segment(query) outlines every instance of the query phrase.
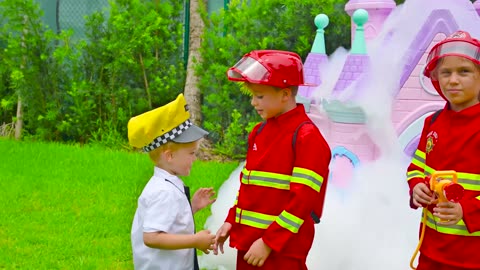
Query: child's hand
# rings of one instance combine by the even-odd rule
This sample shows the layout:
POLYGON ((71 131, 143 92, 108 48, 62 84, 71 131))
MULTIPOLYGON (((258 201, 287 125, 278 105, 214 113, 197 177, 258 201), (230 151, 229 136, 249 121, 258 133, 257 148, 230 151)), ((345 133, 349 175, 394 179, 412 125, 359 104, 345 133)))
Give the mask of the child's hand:
POLYGON ((219 229, 216 234, 215 239, 215 243, 213 249, 214 254, 217 255, 218 255, 218 248, 220 248, 220 251, 223 255, 224 251, 223 246, 225 241, 228 239, 230 231, 232 227, 231 223, 225 222, 219 229))
POLYGON ((432 210, 434 211, 433 215, 440 218, 441 219, 445 221, 440 221, 439 223, 446 225, 454 225, 458 223, 463 217, 463 211, 462 207, 460 203, 448 202, 442 202, 437 204, 437 206, 432 210))
POLYGON ((262 267, 266 260, 270 254, 272 249, 264 243, 263 239, 259 237, 252 245, 247 252, 244 257, 244 260, 248 262, 247 263, 252 265, 255 266, 262 267))
POLYGON ((192 198, 192 210, 194 214, 198 211, 211 204, 217 199, 213 198, 211 198, 215 195, 215 191, 211 188, 199 188, 195 193, 192 198))
POLYGON ((195 248, 196 248, 203 251, 204 253, 209 254, 209 250, 213 250, 213 248, 215 241, 215 235, 211 234, 209 230, 204 230, 197 232, 195 235, 196 239, 195 248))
POLYGON ((415 185, 413 189, 413 193, 412 196, 414 205, 418 207, 424 207, 427 205, 431 204, 435 199, 433 194, 430 189, 429 189, 425 183, 420 183, 416 185, 415 185))

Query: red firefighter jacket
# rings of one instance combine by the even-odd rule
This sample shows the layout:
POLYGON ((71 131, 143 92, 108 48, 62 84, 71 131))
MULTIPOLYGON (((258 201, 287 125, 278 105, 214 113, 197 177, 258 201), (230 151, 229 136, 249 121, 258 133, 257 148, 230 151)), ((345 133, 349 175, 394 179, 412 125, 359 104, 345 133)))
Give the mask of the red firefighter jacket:
POLYGON ((311 122, 304 110, 303 105, 298 104, 296 108, 277 117, 268 119, 265 125, 258 124, 249 135, 249 144, 245 166, 240 176, 240 186, 235 205, 230 210, 226 222, 233 224, 230 233, 230 246, 245 251, 249 249, 253 242, 260 238, 275 251, 287 256, 305 259, 311 247, 314 236, 314 224, 310 215, 311 211, 319 204, 323 204, 323 200, 319 200, 326 187, 328 174, 328 167, 331 156, 330 149, 317 127, 312 124, 304 124, 299 128, 294 146, 292 145, 293 135, 300 124, 306 121, 311 122))
POLYGON ((435 171, 444 170, 456 170, 458 178, 458 183, 464 187, 465 191, 463 198, 460 202, 463 210, 463 220, 452 226, 438 224, 439 219, 432 215, 434 206, 430 206, 426 209, 428 217, 425 235, 420 252, 431 259, 444 264, 471 269, 480 269, 480 258, 479 254, 480 242, 480 117, 480 103, 459 112, 451 111, 447 105, 441 112, 435 121, 431 124, 431 116, 426 118, 418 147, 407 172, 407 177, 411 196, 414 185, 424 181, 424 177, 430 175, 435 171))

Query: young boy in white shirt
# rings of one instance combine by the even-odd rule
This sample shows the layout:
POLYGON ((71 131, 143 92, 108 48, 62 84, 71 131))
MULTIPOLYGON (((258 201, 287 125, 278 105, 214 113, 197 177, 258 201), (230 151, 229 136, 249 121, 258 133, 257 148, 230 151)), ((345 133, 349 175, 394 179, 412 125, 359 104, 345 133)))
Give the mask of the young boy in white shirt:
POLYGON ((213 248, 214 236, 207 230, 202 230, 195 234, 193 214, 214 202, 214 194, 213 188, 201 188, 194 195, 190 206, 188 189, 178 176, 186 176, 190 174, 190 170, 201 140, 208 132, 192 124, 189 120, 190 116, 186 102, 181 93, 177 99, 163 106, 130 119, 128 126, 128 135, 130 144, 147 152, 154 165, 154 174, 145 187, 138 200, 138 205, 132 225, 131 236, 134 263, 135 269, 178 270, 186 270, 199 269, 195 249, 199 249, 206 253, 213 248))

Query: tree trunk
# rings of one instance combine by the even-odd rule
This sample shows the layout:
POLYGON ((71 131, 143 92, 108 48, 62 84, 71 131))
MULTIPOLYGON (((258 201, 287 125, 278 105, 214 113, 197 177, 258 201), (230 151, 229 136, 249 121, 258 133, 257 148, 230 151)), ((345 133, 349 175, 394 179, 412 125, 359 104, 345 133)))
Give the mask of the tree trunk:
POLYGON ((18 97, 17 106, 16 120, 15 127, 15 139, 20 141, 22 132, 23 124, 23 111, 22 102, 20 96, 18 97))
MULTIPOLYGON (((18 93, 17 108, 16 116, 15 131, 15 138, 16 140, 20 140, 21 138, 23 126, 23 107, 22 103, 21 90, 20 92, 17 88, 18 93)), ((28 32, 28 30, 26 27, 28 20, 28 16, 24 14, 24 20, 23 22, 25 26, 21 38, 22 41, 21 46, 26 49, 25 36, 28 32)), ((21 71, 25 68, 26 62, 26 55, 23 55, 23 61, 20 66, 21 71)), ((25 83, 22 83, 23 88, 25 83)))
POLYGON ((189 51, 187 65, 186 81, 184 91, 184 95, 190 109, 191 119, 196 125, 200 125, 202 120, 201 111, 201 94, 198 85, 199 78, 196 76, 193 63, 202 61, 200 53, 201 37, 205 26, 200 15, 199 8, 200 1, 202 1, 205 5, 207 0, 190 0, 190 8, 189 41, 189 51))

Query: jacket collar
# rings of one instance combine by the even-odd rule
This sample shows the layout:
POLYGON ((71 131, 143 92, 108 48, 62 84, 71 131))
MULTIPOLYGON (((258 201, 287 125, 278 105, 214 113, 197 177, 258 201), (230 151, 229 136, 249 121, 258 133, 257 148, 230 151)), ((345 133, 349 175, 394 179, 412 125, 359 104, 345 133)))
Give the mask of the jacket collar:
POLYGON ((283 123, 285 122, 289 123, 292 119, 296 119, 298 116, 299 115, 304 114, 305 110, 303 104, 297 104, 295 108, 282 114, 278 116, 267 119, 267 122, 283 123))
POLYGON ((460 119, 471 119, 480 118, 480 103, 477 104, 469 107, 458 112, 452 110, 451 111, 450 106, 448 102, 445 106, 444 110, 446 111, 449 116, 460 119))

